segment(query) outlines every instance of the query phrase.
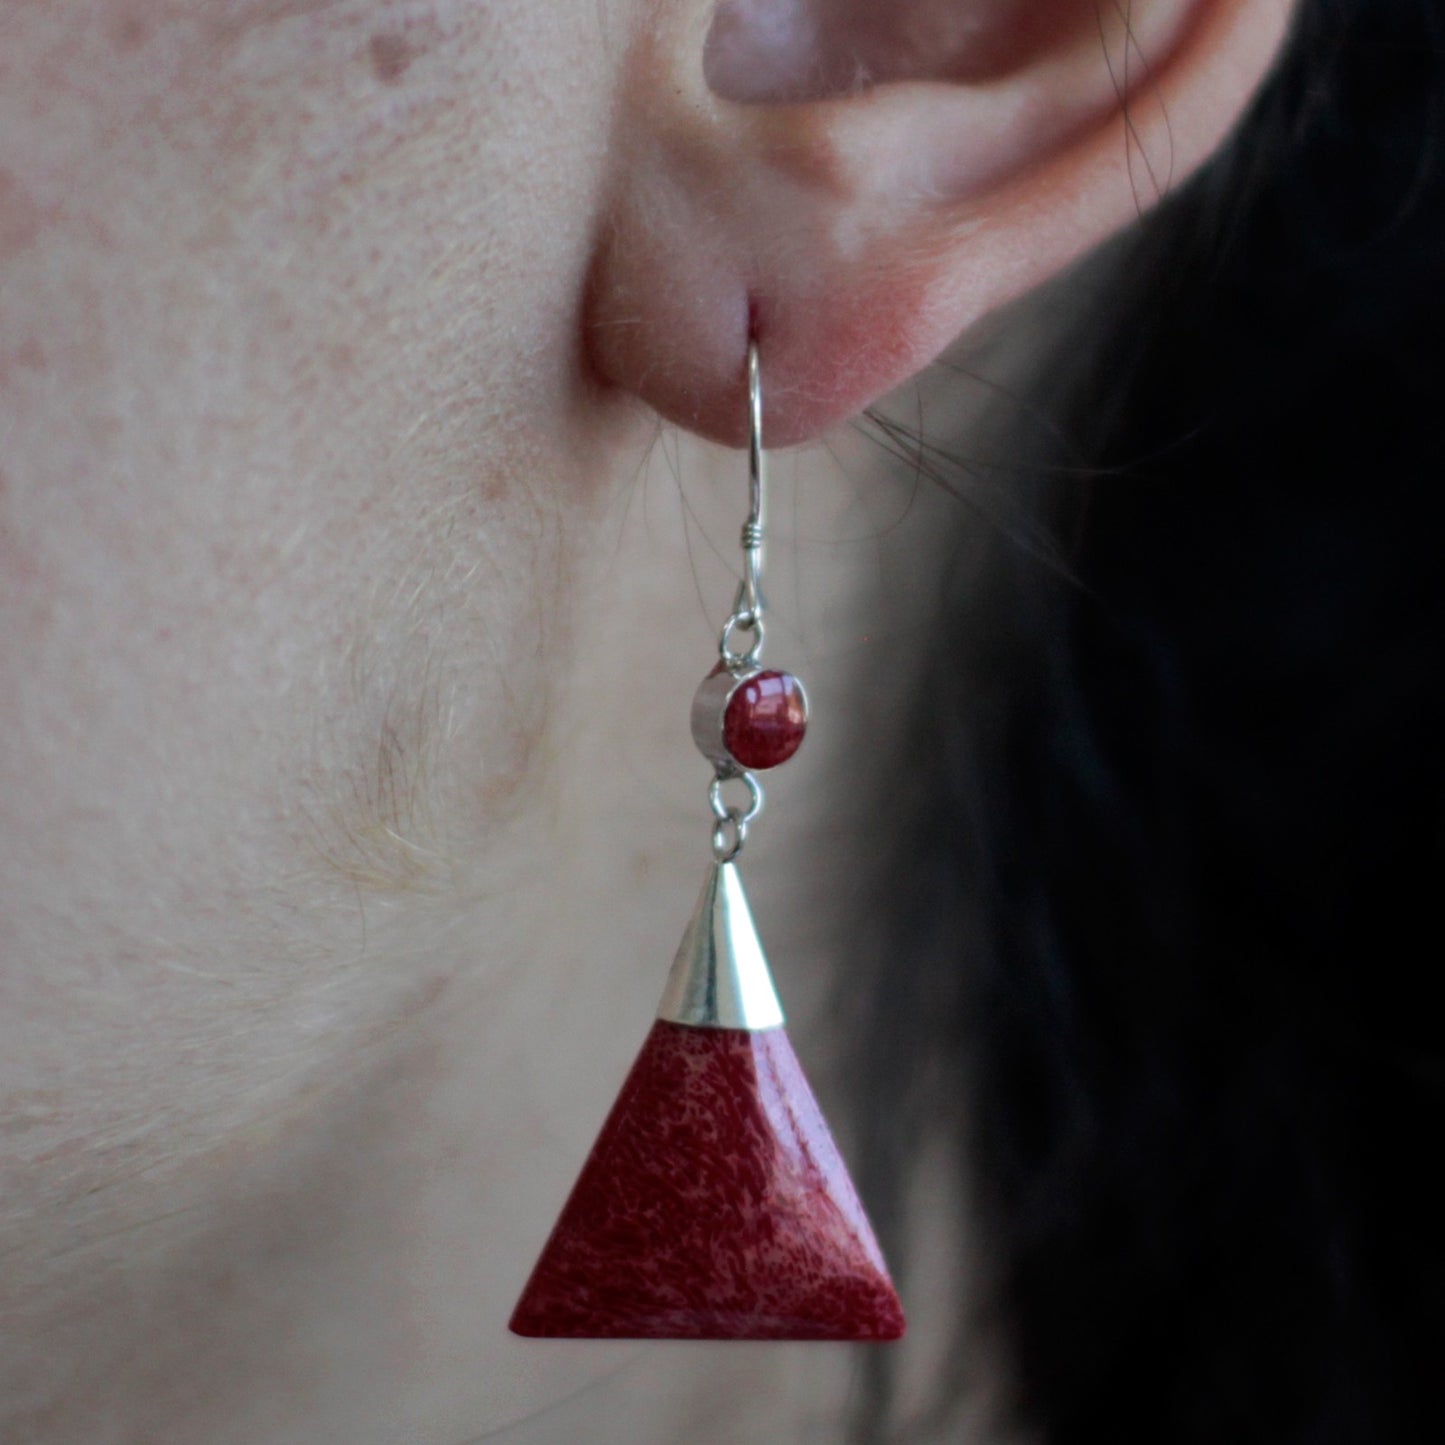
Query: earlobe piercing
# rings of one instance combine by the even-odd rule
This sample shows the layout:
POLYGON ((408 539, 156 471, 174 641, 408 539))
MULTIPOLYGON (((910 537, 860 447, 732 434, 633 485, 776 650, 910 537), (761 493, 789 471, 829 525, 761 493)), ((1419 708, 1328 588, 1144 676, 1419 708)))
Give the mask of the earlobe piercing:
POLYGON ((750 508, 742 530, 743 576, 719 641, 719 662, 700 685, 692 707, 692 737, 715 770, 709 789, 713 860, 666 984, 655 1022, 511 1317, 510 1329, 524 1336, 707 1339, 894 1340, 905 1331, 903 1312, 867 1217, 786 1036, 783 1015, 735 862, 764 801, 755 772, 780 764, 797 752, 807 724, 807 697, 796 677, 760 665, 766 625, 762 586, 765 490, 760 367, 756 344, 750 342, 748 358, 750 508))

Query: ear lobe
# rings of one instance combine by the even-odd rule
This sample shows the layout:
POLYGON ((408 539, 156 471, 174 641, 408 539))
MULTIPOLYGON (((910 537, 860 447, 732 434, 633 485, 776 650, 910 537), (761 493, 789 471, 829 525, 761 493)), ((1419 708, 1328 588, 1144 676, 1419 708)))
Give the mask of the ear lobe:
MULTIPOLYGON (((591 273, 586 317, 589 354, 602 380, 636 394, 667 419, 729 445, 745 442, 742 362, 750 333, 758 339, 764 367, 768 445, 805 441, 856 413, 919 370, 975 320, 1030 288, 1126 223, 1207 156, 1240 113, 1279 46, 1290 12, 1279 0, 891 0, 887 7, 863 0, 808 0, 807 11, 822 27, 866 12, 869 43, 894 66, 894 80, 826 94, 827 66, 792 57, 767 83, 783 94, 804 74, 819 93, 813 99, 741 103, 721 97, 704 79, 711 9, 703 0, 654 0, 631 50, 618 116, 617 169, 591 273), (970 5, 995 17, 989 55, 1010 57, 1011 68, 980 83, 896 75, 900 55, 913 54, 915 68, 962 73, 968 58, 891 45, 881 26, 943 5, 970 5), (1050 10, 1059 24, 1047 33, 1034 23, 1034 46, 1005 44, 1009 14, 1020 16, 1050 10), (1092 39, 1067 20, 1081 4, 1095 15, 1092 39)), ((782 14, 802 0, 731 0, 718 16, 782 14)), ((838 48, 838 34, 815 28, 812 44, 838 48)))

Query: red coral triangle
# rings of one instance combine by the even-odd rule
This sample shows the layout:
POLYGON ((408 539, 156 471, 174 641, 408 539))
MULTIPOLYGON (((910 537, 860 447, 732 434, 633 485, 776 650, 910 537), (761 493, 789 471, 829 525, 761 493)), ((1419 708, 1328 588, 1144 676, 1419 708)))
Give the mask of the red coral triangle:
POLYGON ((904 1334, 904 1315, 868 1220, 782 1027, 756 1031, 694 1027, 659 1020, 644 1044, 511 1318, 511 1329, 522 1336, 726 1339, 893 1340, 904 1334))

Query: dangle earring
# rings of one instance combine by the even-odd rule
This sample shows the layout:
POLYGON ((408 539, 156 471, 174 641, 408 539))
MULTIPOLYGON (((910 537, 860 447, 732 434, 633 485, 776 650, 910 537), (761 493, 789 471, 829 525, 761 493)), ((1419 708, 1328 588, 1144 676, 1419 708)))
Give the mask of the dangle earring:
POLYGON ((713 861, 664 990, 657 1018, 511 1317, 510 1329, 523 1336, 591 1338, 894 1340, 904 1333, 903 1313, 875 1237, 783 1028, 783 1016, 735 862, 764 801, 754 772, 785 762, 801 744, 807 713, 804 689, 789 673, 762 669, 764 513, 761 388, 756 343, 749 343, 750 513, 742 531, 743 575, 733 610, 721 632, 718 664, 702 682, 692 708, 692 736, 715 770, 710 787, 713 861))

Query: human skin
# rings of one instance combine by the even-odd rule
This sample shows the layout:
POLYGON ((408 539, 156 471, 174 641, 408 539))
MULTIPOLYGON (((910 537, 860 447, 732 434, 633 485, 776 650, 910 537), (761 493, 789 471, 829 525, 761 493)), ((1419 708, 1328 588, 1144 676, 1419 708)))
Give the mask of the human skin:
MULTIPOLYGON (((0 1310, 0 1436, 7 1441, 465 1441, 623 1371, 588 1439, 671 1440, 738 1375, 775 1384, 770 1422, 833 1419, 849 1367, 837 1354, 644 1355, 631 1346, 540 1346, 507 1338, 500 1324, 645 1024, 707 849, 698 761, 686 747, 686 705, 712 646, 681 535, 654 510, 677 505, 657 415, 731 442, 741 431, 741 344, 759 298, 777 441, 808 440, 900 381, 956 333, 1127 220, 1134 203, 1107 86, 1094 71, 1023 135, 929 161, 928 187, 959 186, 958 213, 910 212, 884 184, 950 87, 894 87, 799 108, 709 103, 701 76, 711 7, 622 1, 50 0, 8 6, 0 22, 0 1310)), ((1159 51, 1186 55, 1173 107, 1181 172, 1207 154, 1266 64, 1282 22, 1237 24, 1240 5, 1144 6, 1159 51)), ((878 612, 878 577, 849 546, 798 566, 817 599, 791 626, 843 702, 855 650, 822 630, 905 636, 913 603, 878 612)), ((830 934, 782 880, 809 829, 837 827, 827 732, 757 855, 779 942, 816 967, 830 934)), ((733 459, 686 442, 682 485, 722 546, 736 523, 733 459)), ((1000 60, 969 103, 1016 114, 1007 6, 988 29, 1000 60)), ((1077 13, 1059 5, 1059 66, 1079 55, 1077 13)), ((825 458, 780 475, 818 489, 839 475, 825 458)), ((562 1405, 520 1439, 561 1439, 562 1405)), ((704 566, 714 613, 727 601, 726 577, 704 566)))

